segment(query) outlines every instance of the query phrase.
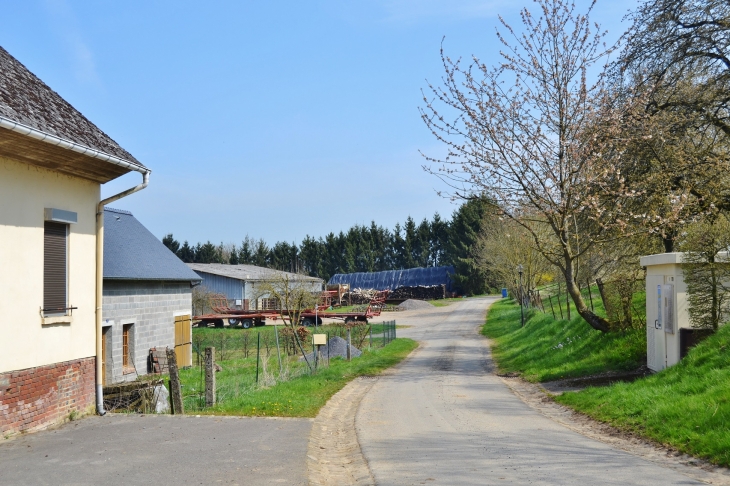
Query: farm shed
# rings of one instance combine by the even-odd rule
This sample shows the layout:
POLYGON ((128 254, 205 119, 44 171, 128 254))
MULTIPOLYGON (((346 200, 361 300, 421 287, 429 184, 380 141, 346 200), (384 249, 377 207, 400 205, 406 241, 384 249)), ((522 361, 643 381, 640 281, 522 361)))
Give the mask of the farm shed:
POLYGON ((347 274, 336 274, 330 278, 327 285, 349 284, 350 289, 362 288, 380 290, 388 290, 393 291, 402 287, 432 287, 444 285, 447 291, 453 292, 451 276, 455 271, 453 266, 442 266, 438 267, 416 268, 402 270, 394 270, 368 273, 362 272, 347 274))
POLYGON ((0 46, 0 253, 5 256, 0 281, 0 312, 4 318, 0 330, 0 436, 36 430, 67 420, 70 416, 93 411, 96 396, 97 411, 101 411, 101 276, 103 219, 96 217, 106 203, 146 187, 150 171, 0 46), (101 185, 132 171, 140 173, 142 184, 101 201, 101 185))
POLYGON ((106 384, 132 380, 148 372, 148 356, 151 348, 175 348, 179 366, 191 365, 192 355, 190 336, 192 309, 192 287, 200 283, 201 279, 151 233, 128 211, 106 208, 104 212, 104 266, 102 326, 104 376, 106 384))
POLYGON ((224 295, 235 306, 244 309, 259 309, 263 305, 262 300, 267 296, 261 295, 260 286, 267 282, 275 282, 287 277, 291 281, 306 286, 313 292, 320 292, 323 287, 324 281, 318 278, 251 265, 243 265, 188 263, 189 267, 202 278, 202 287, 209 291, 224 295))

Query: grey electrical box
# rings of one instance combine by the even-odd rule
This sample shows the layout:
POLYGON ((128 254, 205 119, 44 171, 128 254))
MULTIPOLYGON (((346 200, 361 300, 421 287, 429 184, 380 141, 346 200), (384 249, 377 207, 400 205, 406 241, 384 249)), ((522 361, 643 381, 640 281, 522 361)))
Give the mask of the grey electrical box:
POLYGON ((78 217, 76 212, 68 211, 59 209, 51 208, 44 208, 44 217, 45 221, 57 222, 62 223, 72 224, 78 222, 78 217))

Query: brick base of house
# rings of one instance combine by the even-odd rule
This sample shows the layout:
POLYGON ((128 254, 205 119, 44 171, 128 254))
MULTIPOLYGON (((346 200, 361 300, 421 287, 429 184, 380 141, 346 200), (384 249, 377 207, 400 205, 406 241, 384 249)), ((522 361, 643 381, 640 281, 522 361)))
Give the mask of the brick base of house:
POLYGON ((95 404, 95 357, 81 359, 10 372, 0 373, 0 434, 8 435, 40 429, 63 422, 78 414, 86 413, 95 404))

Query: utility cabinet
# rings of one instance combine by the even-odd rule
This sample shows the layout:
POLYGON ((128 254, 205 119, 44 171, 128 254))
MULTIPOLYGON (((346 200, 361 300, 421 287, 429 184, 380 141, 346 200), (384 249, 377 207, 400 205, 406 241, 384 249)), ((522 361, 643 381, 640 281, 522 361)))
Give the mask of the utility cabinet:
POLYGON ((681 333, 680 329, 691 329, 687 307, 687 293, 682 271, 682 253, 665 253, 641 257, 641 265, 646 268, 646 312, 647 320, 646 324, 647 340, 647 366, 654 371, 659 371, 678 362, 681 358, 681 338, 687 333, 681 333))

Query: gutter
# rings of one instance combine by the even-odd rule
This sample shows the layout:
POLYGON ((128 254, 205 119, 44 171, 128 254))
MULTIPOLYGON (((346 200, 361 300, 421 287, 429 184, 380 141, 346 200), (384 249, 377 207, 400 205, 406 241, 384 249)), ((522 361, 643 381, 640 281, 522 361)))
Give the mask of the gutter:
POLYGON ((128 161, 85 146, 33 128, 0 115, 0 127, 16 132, 37 140, 78 153, 106 162, 134 171, 149 173, 149 170, 140 165, 128 161))
POLYGON ((104 206, 141 190, 147 187, 151 171, 146 167, 128 161, 42 131, 4 117, 0 115, 0 127, 52 145, 94 158, 104 162, 113 164, 131 171, 142 173, 142 183, 99 202, 97 206, 96 219, 96 309, 95 313, 96 321, 96 361, 95 365, 96 403, 96 410, 99 415, 106 415, 103 404, 102 347, 102 311, 103 289, 103 219, 104 206))

